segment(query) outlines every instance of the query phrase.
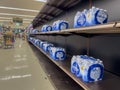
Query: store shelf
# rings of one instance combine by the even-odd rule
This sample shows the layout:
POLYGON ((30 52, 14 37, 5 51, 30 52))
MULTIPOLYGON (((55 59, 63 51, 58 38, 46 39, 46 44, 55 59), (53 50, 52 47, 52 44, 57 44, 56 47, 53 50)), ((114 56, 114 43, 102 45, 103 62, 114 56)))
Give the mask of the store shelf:
POLYGON ((81 78, 77 78, 75 75, 70 72, 70 64, 71 60, 70 59, 72 58, 68 57, 67 60, 63 61, 56 61, 52 59, 49 55, 50 54, 48 54, 38 47, 33 44, 32 42, 32 44, 37 48, 39 49, 37 50, 39 50, 46 56, 55 64, 61 69, 69 76, 77 83, 84 89, 87 90, 107 90, 105 89, 110 90, 120 90, 120 84, 119 86, 120 82, 120 78, 117 76, 105 71, 104 73, 104 77, 102 81, 100 81, 92 83, 87 83, 83 82, 81 78))
POLYGON ((111 23, 110 23, 99 25, 85 27, 70 29, 62 30, 58 31, 54 31, 44 32, 40 32, 36 34, 33 35, 40 35, 53 34, 65 34, 78 33, 92 34, 96 34, 107 33, 120 33, 120 27, 119 29, 120 25, 120 22, 113 22, 111 23))

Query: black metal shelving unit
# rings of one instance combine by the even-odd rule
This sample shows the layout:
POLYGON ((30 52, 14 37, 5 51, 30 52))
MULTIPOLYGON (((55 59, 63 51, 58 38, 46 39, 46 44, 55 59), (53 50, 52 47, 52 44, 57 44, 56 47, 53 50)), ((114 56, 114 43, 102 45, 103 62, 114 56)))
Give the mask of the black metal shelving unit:
MULTIPOLYGON (((118 20, 118 17, 115 17, 117 15, 113 14, 115 15, 110 17, 110 21, 113 21, 111 22, 106 24, 91 26, 78 28, 74 28, 63 30, 57 31, 41 32, 34 34, 30 34, 30 36, 35 37, 42 40, 46 40, 59 45, 59 44, 66 48, 67 48, 68 52, 72 52, 70 53, 69 54, 67 60, 63 61, 55 61, 50 57, 48 53, 46 53, 41 49, 33 44, 38 50, 39 50, 47 57, 56 65, 62 70, 69 76, 84 89, 87 90, 120 90, 120 85, 119 87, 120 79, 120 72, 119 67, 120 61, 119 63, 120 56, 119 58, 120 49, 119 45, 120 45, 119 39, 120 41, 120 22, 115 20, 118 20), (105 67, 104 77, 102 81, 100 81, 93 83, 86 83, 82 81, 83 80, 75 77, 70 71, 70 60, 72 55, 77 53, 78 54, 85 54, 100 58, 103 60, 105 67), (114 20, 113 17, 115 18, 114 20), (78 50, 79 48, 79 52, 78 50)), ((109 9, 109 7, 112 3, 112 6, 111 7, 113 6, 113 2, 105 1, 89 0, 83 1, 81 5, 81 1, 83 0, 59 0, 59 2, 56 0, 48 0, 48 1, 44 6, 42 9, 34 19, 32 23, 33 24, 33 28, 37 28, 42 25, 48 23, 46 24, 51 24, 53 22, 57 19, 62 19, 70 21, 70 25, 73 25, 73 21, 71 21, 71 17, 73 20, 73 17, 75 13, 74 11, 82 10, 87 7, 87 8, 91 8, 91 6, 96 5, 94 6, 99 6, 109 9), (76 7, 72 9, 71 7, 76 6, 76 7), (67 10, 69 11, 66 15, 67 10), (67 17, 69 14, 69 18, 67 17), (63 15, 60 14, 63 13, 63 15), (103 5, 100 4, 102 3, 103 5)), ((116 0, 116 4, 114 0, 115 6, 119 0, 116 0)), ((112 9, 113 11, 117 9, 117 8, 110 8, 112 9)), ((115 12, 108 12, 110 13, 110 14, 115 12)))

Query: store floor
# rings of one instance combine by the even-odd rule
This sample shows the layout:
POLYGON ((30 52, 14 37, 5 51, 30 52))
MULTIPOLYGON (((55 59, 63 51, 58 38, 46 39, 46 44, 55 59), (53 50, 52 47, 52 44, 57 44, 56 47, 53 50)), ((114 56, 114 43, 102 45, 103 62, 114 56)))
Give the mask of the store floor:
POLYGON ((31 49, 27 42, 26 42, 22 40, 17 39, 15 45, 16 46, 12 49, 0 49, 0 90, 55 90, 55 88, 53 84, 51 83, 47 77, 46 73, 43 70, 39 63, 38 58, 35 57, 34 53, 31 49))
POLYGON ((15 43, 15 47, 11 49, 0 49, 0 90, 82 90, 82 88, 78 85, 69 77, 61 70, 55 65, 46 57, 38 50, 31 44, 30 46, 26 41, 25 41, 18 39, 17 39, 15 43))

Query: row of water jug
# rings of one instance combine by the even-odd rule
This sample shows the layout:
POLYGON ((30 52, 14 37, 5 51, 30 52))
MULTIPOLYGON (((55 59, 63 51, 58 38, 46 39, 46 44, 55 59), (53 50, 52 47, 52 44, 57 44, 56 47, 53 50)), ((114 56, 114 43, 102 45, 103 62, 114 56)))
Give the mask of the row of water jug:
POLYGON ((51 58, 55 60, 65 60, 66 58, 66 52, 64 48, 59 47, 55 47, 55 45, 46 41, 44 41, 30 37, 29 41, 31 42, 36 46, 37 46, 43 50, 50 55, 51 58))
MULTIPOLYGON (((97 58, 90 57, 86 55, 73 55, 72 59, 71 60, 71 73, 75 74, 77 76, 75 77, 82 78, 83 81, 86 82, 93 82, 97 81, 102 80, 103 76, 104 67, 103 62, 99 59, 95 59, 97 58)), ((66 58, 66 52, 64 48, 59 47, 55 47, 55 45, 51 43, 45 42, 47 41, 41 41, 41 40, 30 37, 29 41, 33 43, 36 47, 37 46, 50 55, 51 58, 55 60, 65 60, 66 58)))
MULTIPOLYGON (((108 15, 106 10, 94 7, 90 8, 88 11, 88 9, 84 9, 82 12, 78 11, 75 16, 74 19, 74 26, 72 27, 76 28, 86 26, 90 26, 99 24, 103 24, 108 22, 108 15)), ((68 21, 63 20, 60 20, 56 21, 52 24, 54 25, 43 25, 42 29, 40 30, 43 32, 45 32, 57 30, 61 30, 68 29, 69 28, 69 24, 68 21)))

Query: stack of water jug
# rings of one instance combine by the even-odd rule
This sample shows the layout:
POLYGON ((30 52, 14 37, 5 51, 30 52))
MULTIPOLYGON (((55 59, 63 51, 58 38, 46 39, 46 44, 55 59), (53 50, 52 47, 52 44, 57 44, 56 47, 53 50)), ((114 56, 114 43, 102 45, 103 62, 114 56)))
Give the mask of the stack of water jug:
POLYGON ((90 26, 100 24, 107 23, 108 19, 108 15, 106 10, 100 9, 101 8, 92 7, 92 8, 88 10, 86 9, 85 8, 82 12, 78 11, 75 16, 74 21, 74 28, 76 28, 86 26, 90 26))
POLYGON ((36 46, 37 46, 50 55, 52 59, 57 60, 65 60, 66 58, 66 52, 64 48, 59 47, 55 47, 54 44, 50 43, 46 41, 41 41, 41 40, 30 37, 29 40, 31 42, 36 46))
POLYGON ((75 55, 77 56, 73 56, 71 60, 71 72, 77 76, 75 77, 82 78, 83 81, 86 82, 93 82, 97 81, 102 80, 103 76, 103 72, 104 68, 103 63, 100 59, 96 59, 92 57, 90 57, 86 55, 75 55))

